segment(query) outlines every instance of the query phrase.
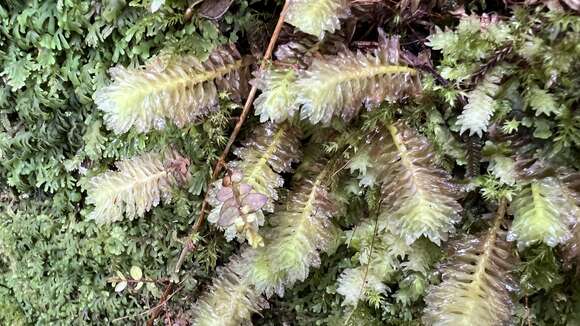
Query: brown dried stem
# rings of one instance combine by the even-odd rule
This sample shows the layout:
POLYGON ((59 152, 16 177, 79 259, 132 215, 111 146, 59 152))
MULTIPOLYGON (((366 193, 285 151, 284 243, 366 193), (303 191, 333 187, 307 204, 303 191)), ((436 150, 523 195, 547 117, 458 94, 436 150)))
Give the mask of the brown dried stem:
MULTIPOLYGON (((220 157, 214 167, 210 181, 208 185, 215 181, 217 177, 225 165, 225 160, 243 125, 250 111, 257 92, 257 86, 252 86, 249 93, 241 114, 227 143, 220 157)), ((193 240, 205 222, 205 214, 208 203, 208 193, 206 192, 198 217, 192 228, 187 238, 175 267, 176 274, 188 255, 195 250, 196 244, 193 240)), ((277 40, 283 25, 288 8, 288 1, 286 1, 281 12, 259 68, 261 70, 265 69, 271 57, 277 40)), ((161 300, 161 304, 155 307, 151 312, 151 316, 146 325, 152 325, 161 312, 161 308, 172 296, 173 283, 170 283, 164 292, 161 300)))
MULTIPOLYGON (((244 105, 242 112, 226 145, 214 168, 209 184, 215 181, 225 165, 225 160, 230 151, 231 147, 235 141, 250 111, 252 104, 257 92, 257 87, 252 85, 247 99, 244 105)), ((205 215, 208 203, 208 193, 206 192, 205 197, 202 203, 199 215, 192 228, 187 238, 175 268, 176 273, 178 272, 188 254, 195 250, 195 244, 193 240, 194 236, 199 232, 205 221, 205 215)), ((286 1, 280 15, 277 23, 266 50, 259 69, 261 70, 265 69, 271 57, 277 40, 283 25, 285 16, 288 9, 288 1, 286 1)))

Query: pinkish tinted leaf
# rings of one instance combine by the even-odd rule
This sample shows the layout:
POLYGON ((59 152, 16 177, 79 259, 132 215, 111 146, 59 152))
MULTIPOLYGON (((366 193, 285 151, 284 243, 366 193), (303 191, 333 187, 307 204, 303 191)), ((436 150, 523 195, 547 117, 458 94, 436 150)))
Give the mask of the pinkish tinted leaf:
POLYGON ((222 187, 218 192, 216 196, 218 201, 223 202, 233 197, 233 189, 229 187, 222 187))
POLYGON ((218 225, 223 226, 221 227, 226 227, 234 223, 234 222, 239 216, 239 210, 234 200, 233 199, 226 201, 222 206, 222 207, 220 211, 220 217, 218 221, 217 220, 218 225))
POLYGON ((247 195, 242 199, 242 206, 246 206, 249 207, 252 212, 256 211, 263 207, 267 202, 268 198, 267 196, 259 193, 251 193, 247 195))
POLYGON ((252 190, 252 186, 248 184, 243 183, 239 185, 239 192, 241 196, 242 196, 248 193, 252 190))

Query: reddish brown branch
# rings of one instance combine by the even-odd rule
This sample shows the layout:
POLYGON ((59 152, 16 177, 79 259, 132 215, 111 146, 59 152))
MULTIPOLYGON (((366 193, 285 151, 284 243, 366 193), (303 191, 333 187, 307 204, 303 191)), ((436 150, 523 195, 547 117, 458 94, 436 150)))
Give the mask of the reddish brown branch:
MULTIPOLYGON (((223 151, 215 165, 212 174, 208 187, 214 182, 225 165, 225 160, 240 131, 243 124, 248 116, 258 89, 254 84, 251 88, 241 114, 227 143, 223 151)), ((175 267, 175 272, 178 273, 181 266, 189 254, 195 250, 196 244, 193 239, 195 235, 199 232, 205 221, 205 213, 208 203, 208 193, 206 192, 199 214, 185 242, 175 267)), ((267 48, 265 52, 259 70, 265 69, 271 57, 277 40, 283 25, 288 8, 288 1, 286 1, 281 12, 267 48)), ((162 311, 162 307, 171 297, 173 286, 171 282, 164 292, 161 299, 161 304, 157 306, 151 313, 151 317, 147 322, 148 326, 153 324, 155 320, 162 311)))
MULTIPOLYGON (((225 160, 240 131, 242 126, 250 112, 253 102, 257 92, 257 88, 254 84, 251 88, 241 114, 227 143, 215 166, 210 181, 210 185, 217 177, 225 165, 225 160)), ((202 203, 199 215, 192 228, 187 238, 175 268, 175 271, 178 272, 188 254, 195 249, 195 244, 192 238, 199 232, 205 221, 205 215, 208 203, 208 195, 206 191, 205 197, 202 203)), ((288 9, 288 2, 285 2, 284 6, 281 12, 277 23, 266 50, 261 64, 259 70, 265 69, 272 54, 277 40, 283 25, 285 16, 288 9)))
POLYGON ((171 295, 174 285, 174 283, 170 283, 166 288, 160 299, 160 303, 156 306, 150 311, 150 315, 151 315, 146 325, 149 326, 153 326, 155 319, 159 316, 161 312, 163 307, 171 297, 171 295))

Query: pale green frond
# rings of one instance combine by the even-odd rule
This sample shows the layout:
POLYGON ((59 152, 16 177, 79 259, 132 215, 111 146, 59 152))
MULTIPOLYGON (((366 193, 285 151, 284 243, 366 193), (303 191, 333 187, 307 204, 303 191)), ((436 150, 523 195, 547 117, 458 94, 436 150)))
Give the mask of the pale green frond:
POLYGON ((98 109, 104 112, 104 120, 107 127, 118 134, 125 133, 132 127, 141 132, 146 132, 152 129, 163 129, 168 122, 174 122, 179 128, 198 120, 216 107, 218 103, 218 92, 223 91, 235 92, 239 89, 243 89, 243 82, 240 78, 240 69, 248 64, 248 60, 242 59, 235 50, 218 49, 213 52, 206 61, 202 62, 192 56, 157 60, 145 67, 135 68, 127 68, 120 66, 111 69, 112 84, 96 91, 94 95, 94 99, 98 109))
POLYGON ((411 245, 407 245, 404 240, 379 226, 376 230, 373 224, 365 221, 346 234, 349 246, 357 250, 357 254, 360 265, 356 267, 345 269, 338 279, 337 293, 341 294, 344 298, 343 305, 357 305, 359 301, 369 301, 368 294, 385 293, 389 288, 387 284, 393 281, 393 277, 400 271, 418 272, 426 275, 432 266, 440 256, 440 249, 434 244, 423 237, 411 245))
POLYGON ((303 179, 299 179, 285 203, 271 218, 272 227, 265 233, 265 247, 256 248, 244 247, 240 255, 230 260, 227 266, 213 282, 212 286, 193 307, 196 314, 193 325, 238 325, 248 321, 252 313, 265 307, 260 294, 271 295, 275 292, 282 296, 286 287, 292 286, 296 281, 305 279, 311 267, 320 264, 319 252, 329 249, 337 234, 330 219, 337 211, 336 204, 324 183, 328 177, 328 169, 321 164, 309 164, 307 174, 303 179))
POLYGON ((193 317, 191 321, 191 325, 196 326, 237 326, 250 319, 252 314, 268 307, 268 302, 258 293, 254 289, 246 280, 234 271, 236 265, 240 264, 239 257, 234 257, 228 266, 220 268, 217 275, 214 279, 212 285, 203 296, 199 298, 192 309, 193 317))
POLYGON ((170 201, 173 188, 188 178, 187 168, 190 162, 176 152, 172 151, 164 155, 153 153, 148 153, 132 159, 116 162, 116 171, 108 171, 90 179, 87 189, 87 203, 95 205, 88 218, 93 219, 98 223, 107 223, 122 220, 124 216, 131 220, 137 217, 141 217, 153 207, 158 205, 161 200, 170 201))
POLYGON ((389 288, 386 284, 400 267, 400 259, 404 258, 410 247, 398 237, 381 229, 372 222, 366 221, 356 226, 352 231, 347 232, 348 245, 358 251, 358 258, 360 265, 353 268, 345 269, 341 274, 338 279, 337 293, 341 294, 344 298, 343 305, 357 305, 359 301, 368 301, 368 293, 381 294, 386 294, 389 288))
POLYGON ((554 114, 558 115, 560 111, 557 102, 552 94, 547 91, 536 86, 533 86, 528 92, 526 98, 529 105, 535 112, 535 116, 539 116, 543 114, 547 116, 554 114))
POLYGON ((406 243, 411 244, 423 235, 438 245, 443 241, 447 240, 448 234, 454 232, 454 224, 458 223, 461 218, 460 214, 462 207, 457 201, 460 194, 458 188, 452 181, 448 172, 439 168, 435 164, 435 155, 428 141, 414 130, 403 123, 397 123, 389 126, 384 130, 377 130, 375 134, 370 136, 371 155, 374 164, 373 169, 381 185, 381 192, 382 196, 380 221, 385 224, 390 231, 404 239, 406 243))
POLYGON ((338 278, 338 285, 336 292, 344 297, 342 305, 356 306, 359 301, 368 301, 367 294, 371 291, 385 295, 389 292, 389 288, 378 275, 372 272, 369 266, 357 266, 359 267, 345 269, 338 278))
POLYGON ((513 305, 509 292, 514 289, 515 283, 509 273, 514 268, 516 260, 509 243, 504 240, 505 234, 500 225, 504 214, 503 207, 499 212, 493 227, 486 233, 479 236, 468 236, 452 243, 451 248, 454 253, 443 267, 442 274, 443 283, 431 287, 425 299, 427 306, 424 312, 423 321, 426 326, 467 326, 478 325, 485 326, 509 324, 513 313, 513 305))
MULTIPOLYGON (((301 155, 299 131, 287 124, 278 126, 272 123, 265 123, 255 130, 252 136, 233 152, 240 159, 228 163, 228 169, 239 175, 241 179, 226 187, 249 187, 248 192, 251 196, 265 198, 266 202, 256 210, 245 212, 243 200, 229 211, 223 208, 225 204, 230 205, 237 198, 219 199, 219 194, 224 192, 224 178, 213 183, 210 190, 209 201, 213 208, 208 217, 208 221, 224 229, 228 240, 237 238, 242 241, 248 239, 254 247, 261 244, 261 237, 258 233, 258 229, 264 222, 263 211, 270 212, 274 211, 274 204, 278 199, 277 189, 283 186, 284 181, 280 173, 292 172, 292 164, 300 160, 301 155)), ((239 194, 235 196, 244 196, 239 194)))
POLYGON ((434 264, 440 259, 442 252, 440 248, 432 242, 425 238, 420 238, 412 244, 407 252, 406 260, 401 265, 405 271, 408 271, 420 273, 425 276, 429 274, 434 264))
POLYGON ((457 124, 460 128, 460 134, 469 130, 469 135, 473 135, 477 134, 480 138, 487 131, 490 120, 496 109, 496 102, 494 98, 500 90, 500 84, 503 74, 502 69, 496 69, 487 74, 480 84, 478 84, 474 90, 470 91, 467 95, 468 104, 463 109, 463 111, 457 119, 457 124))
POLYGON ((292 286, 295 282, 304 280, 307 276, 311 267, 320 265, 319 253, 329 249, 336 234, 330 218, 337 213, 337 202, 329 192, 325 183, 329 171, 321 164, 312 164, 308 167, 309 175, 296 183, 284 206, 271 217, 270 221, 273 226, 265 235, 265 247, 254 250, 246 253, 248 260, 255 262, 245 266, 245 273, 250 281, 254 284, 259 291, 265 293, 268 297, 275 293, 283 297, 285 287, 292 286))
POLYGON ((333 33, 340 28, 340 19, 348 16, 350 12, 348 1, 344 0, 289 0, 289 5, 285 20, 288 23, 296 27, 301 31, 308 34, 314 35, 321 39, 323 38, 325 33, 333 33))
POLYGON ((255 84, 261 92, 254 102, 255 114, 260 116, 260 121, 263 122, 269 120, 275 122, 281 122, 287 120, 292 117, 299 108, 296 100, 297 96, 297 92, 295 82, 297 78, 296 71, 289 69, 271 68, 257 73, 255 78, 251 83, 255 84))
POLYGON ((394 101, 418 93, 420 89, 416 70, 412 68, 399 64, 399 45, 397 37, 384 42, 387 44, 368 54, 348 52, 343 52, 336 56, 329 56, 315 59, 308 69, 300 72, 296 85, 298 96, 297 100, 301 107, 301 119, 307 119, 314 124, 321 122, 326 124, 335 116, 339 116, 346 120, 353 118, 363 105, 368 109, 374 108, 384 101, 394 101))
POLYGON ((567 242, 572 236, 570 226, 576 222, 573 206, 574 204, 567 201, 560 183, 557 179, 552 177, 534 181, 525 186, 515 198, 512 204, 512 208, 514 216, 514 220, 507 239, 511 241, 518 240, 518 248, 524 248, 534 243, 542 242, 552 247, 567 242))
POLYGON ((301 145, 300 140, 301 135, 300 130, 287 124, 278 125, 271 123, 265 123, 255 129, 251 137, 244 141, 239 148, 234 149, 234 154, 240 159, 228 163, 229 168, 242 170, 244 176, 241 182, 246 182, 252 186, 256 191, 267 195, 272 200, 267 210, 271 212, 273 209, 273 201, 279 199, 274 188, 281 187, 283 182, 278 174, 282 173, 286 173, 294 171, 292 165, 300 161, 302 157, 301 145))
POLYGON ((377 169, 373 167, 376 167, 376 163, 371 155, 371 146, 367 146, 358 148, 356 153, 348 162, 348 166, 352 174, 356 174, 359 180, 359 186, 368 187, 372 187, 377 183, 378 173, 377 169))

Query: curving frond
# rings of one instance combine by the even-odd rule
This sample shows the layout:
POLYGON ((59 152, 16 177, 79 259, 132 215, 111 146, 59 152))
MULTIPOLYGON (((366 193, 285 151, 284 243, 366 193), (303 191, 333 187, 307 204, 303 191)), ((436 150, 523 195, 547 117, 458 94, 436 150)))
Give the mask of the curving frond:
POLYGON ((295 84, 297 77, 297 73, 291 69, 273 68, 256 73, 256 78, 250 82, 256 85, 262 92, 256 99, 254 103, 255 114, 260 116, 260 121, 263 122, 269 120, 275 122, 281 122, 287 120, 294 115, 299 108, 296 100, 297 96, 297 92, 295 84))
POLYGON ((248 65, 249 61, 247 58, 242 59, 235 49, 227 49, 223 48, 213 51, 207 60, 202 62, 192 56, 173 58, 166 60, 159 59, 145 67, 135 68, 127 68, 120 66, 111 69, 112 84, 96 91, 94 95, 95 102, 100 110, 104 112, 104 120, 108 128, 118 134, 125 133, 132 127, 141 132, 146 132, 153 128, 162 130, 169 120, 180 127, 199 119, 217 106, 218 102, 218 93, 222 91, 237 92, 245 88, 244 82, 240 77, 240 69, 248 65))
POLYGON ((457 124, 460 128, 460 134, 468 130, 470 135, 477 134, 480 138, 487 131, 490 120, 494 113, 496 108, 496 102, 494 98, 500 90, 500 84, 504 71, 498 68, 487 74, 482 82, 476 86, 474 90, 470 91, 467 95, 468 104, 463 109, 463 111, 457 119, 457 124))
POLYGON ((506 233, 501 228, 501 223, 506 210, 503 204, 498 212, 493 226, 488 232, 478 236, 468 236, 451 244, 453 254, 442 268, 442 283, 430 288, 425 299, 427 306, 424 312, 423 321, 426 325, 444 326, 496 325, 504 325, 509 322, 513 313, 513 305, 510 295, 510 290, 514 289, 515 283, 509 273, 515 265, 516 261, 509 243, 504 238, 506 233))
POLYGON ((189 160, 174 151, 170 151, 166 154, 148 153, 132 159, 116 162, 117 171, 108 171, 90 179, 87 189, 87 203, 95 205, 94 210, 90 213, 89 218, 94 220, 98 223, 107 223, 122 220, 124 215, 131 220, 137 217, 141 217, 153 207, 158 205, 161 200, 170 201, 172 188, 186 181, 189 177, 188 170, 189 160))
POLYGON ((196 326, 228 326, 226 325, 236 326, 242 324, 242 322, 249 320, 252 314, 268 307, 268 303, 245 279, 235 272, 236 265, 240 263, 239 257, 234 257, 231 261, 230 266, 223 267, 219 269, 217 275, 214 279, 212 285, 203 296, 199 298, 192 309, 193 317, 191 321, 191 325, 196 326))
POLYGON ((448 172, 439 168, 435 164, 435 154, 426 138, 420 135, 413 129, 399 122, 382 129, 376 130, 374 134, 370 135, 368 140, 369 146, 359 154, 367 156, 366 171, 363 177, 371 176, 369 183, 378 182, 381 186, 381 212, 378 222, 386 224, 386 228, 395 234, 402 237, 409 245, 422 236, 426 237, 438 245, 443 241, 447 240, 448 234, 454 232, 454 224, 458 223, 461 218, 460 214, 462 207, 457 201, 460 195, 459 189, 452 181, 448 172))
POLYGON ((241 240, 247 239, 253 247, 263 245, 262 238, 258 233, 258 229, 264 222, 263 211, 272 212, 274 208, 274 202, 278 200, 277 188, 282 187, 284 182, 279 173, 292 171, 292 164, 298 161, 301 157, 299 134, 298 130, 288 125, 278 126, 272 123, 265 123, 255 130, 252 136, 233 152, 240 159, 229 163, 227 168, 234 173, 225 179, 221 179, 215 182, 210 190, 209 203, 214 207, 208 217, 208 221, 226 230, 226 238, 230 240, 236 237, 241 240))
POLYGON ((323 38, 326 32, 333 33, 340 28, 340 19, 348 16, 350 12, 349 8, 349 4, 347 0, 289 0, 289 5, 285 20, 288 23, 296 27, 303 32, 309 34, 314 35, 321 39, 323 38))
POLYGON ((416 69, 399 64, 399 43, 398 38, 391 38, 372 53, 366 54, 362 53, 344 52, 336 56, 329 56, 321 58, 316 58, 308 69, 300 72, 296 85, 298 96, 297 100, 301 107, 301 118, 308 119, 313 123, 328 123, 333 116, 340 116, 347 121, 357 114, 363 104, 368 109, 375 107, 384 101, 395 101, 410 95, 414 95, 420 91, 419 82, 416 69))
POLYGON ((508 235, 508 240, 512 241, 517 239, 519 248, 524 248, 534 243, 542 242, 552 247, 567 242, 571 237, 570 226, 576 223, 574 204, 569 201, 565 196, 564 189, 558 180, 552 177, 542 179, 533 181, 528 185, 524 187, 514 199, 512 206, 514 216, 514 220, 508 235))
POLYGON ((265 234, 265 247, 255 248, 245 247, 239 256, 234 257, 214 281, 212 286, 194 306, 195 317, 192 325, 239 325, 249 320, 251 314, 265 307, 264 302, 260 295, 264 293, 269 296, 275 292, 282 296, 285 287, 292 286, 296 281, 305 279, 311 266, 317 266, 320 262, 319 253, 328 249, 338 233, 329 219, 336 213, 337 208, 325 184, 329 171, 321 164, 309 164, 305 178, 296 180, 296 185, 283 206, 274 215, 271 220, 273 226, 265 234))
POLYGON ((328 249, 336 234, 330 218, 338 212, 337 203, 329 192, 325 181, 329 177, 328 170, 321 164, 313 164, 308 167, 309 172, 308 176, 296 183, 284 206, 271 217, 270 221, 273 226, 265 235, 265 247, 245 253, 247 260, 254 262, 244 266, 246 276, 255 286, 258 291, 269 297, 274 293, 283 296, 285 287, 292 286, 296 281, 303 280, 307 277, 311 266, 318 266, 320 262, 319 253, 328 249))

